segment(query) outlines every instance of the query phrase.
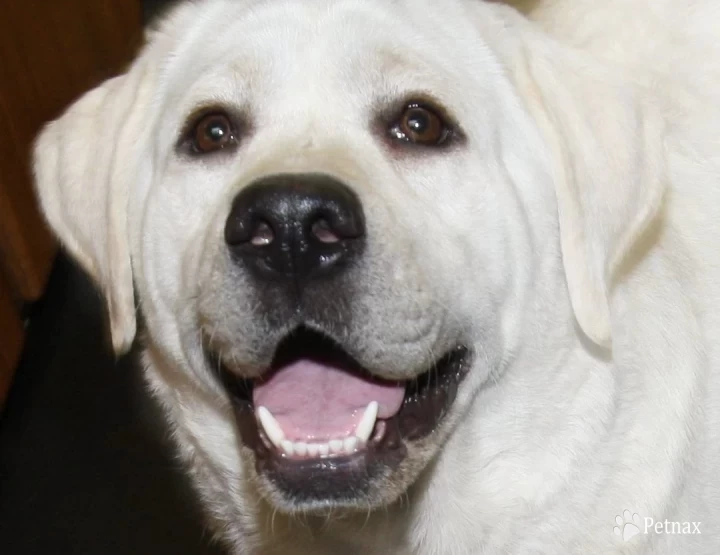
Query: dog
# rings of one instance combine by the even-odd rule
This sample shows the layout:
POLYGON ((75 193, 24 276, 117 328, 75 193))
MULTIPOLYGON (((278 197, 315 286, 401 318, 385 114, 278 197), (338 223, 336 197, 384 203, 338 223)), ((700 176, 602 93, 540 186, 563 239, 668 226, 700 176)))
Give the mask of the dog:
POLYGON ((147 386, 163 406, 186 468, 206 511, 208 526, 237 554, 529 554, 591 553, 716 554, 720 549, 720 371, 720 7, 710 0, 562 1, 519 2, 517 6, 477 0, 208 0, 183 3, 160 20, 128 71, 87 93, 41 132, 33 150, 36 187, 44 215, 63 245, 94 279, 107 301, 113 348, 121 354, 131 347, 140 319, 147 386))

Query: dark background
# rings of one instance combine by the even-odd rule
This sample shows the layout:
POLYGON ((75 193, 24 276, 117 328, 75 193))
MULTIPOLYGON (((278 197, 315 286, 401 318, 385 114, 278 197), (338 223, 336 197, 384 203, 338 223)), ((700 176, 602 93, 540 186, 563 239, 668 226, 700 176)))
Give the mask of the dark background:
POLYGON ((179 0, 142 0, 144 18, 146 22, 151 22, 169 8, 178 3, 179 0))
POLYGON ((173 452, 166 426, 158 407, 145 391, 136 351, 116 361, 108 347, 102 300, 85 275, 63 256, 56 263, 46 297, 32 311, 27 344, 0 425, 0 552, 4 555, 40 555, 215 554, 221 552, 211 547, 195 497, 173 452))
MULTIPOLYGON (((4 555, 164 555, 220 555, 221 549, 211 543, 194 495, 173 452, 166 426, 158 407, 144 390, 136 351, 117 361, 108 348, 102 300, 85 275, 62 254, 55 265, 46 296, 29 311, 28 341, 0 422, 0 552, 4 555)), ((173 2, 166 0, 144 0, 145 20, 151 19, 173 2)))

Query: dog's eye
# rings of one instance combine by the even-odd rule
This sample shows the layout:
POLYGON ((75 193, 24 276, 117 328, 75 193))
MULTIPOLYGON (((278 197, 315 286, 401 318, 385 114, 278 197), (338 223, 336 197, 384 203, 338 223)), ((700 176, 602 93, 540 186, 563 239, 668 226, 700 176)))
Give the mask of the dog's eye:
POLYGON ((398 121, 391 128, 391 135, 396 139, 416 144, 427 146, 437 146, 445 142, 450 135, 450 129, 439 114, 431 109, 416 103, 412 103, 405 108, 398 121))
POLYGON ((227 115, 219 112, 204 115, 196 122, 191 130, 190 138, 192 143, 193 150, 197 153, 204 154, 220 150, 236 143, 236 139, 235 132, 232 123, 227 115))

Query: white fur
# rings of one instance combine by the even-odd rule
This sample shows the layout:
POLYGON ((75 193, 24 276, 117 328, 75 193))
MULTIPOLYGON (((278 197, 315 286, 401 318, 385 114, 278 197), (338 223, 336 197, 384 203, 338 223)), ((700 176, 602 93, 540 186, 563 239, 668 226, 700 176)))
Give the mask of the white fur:
MULTIPOLYGON (((163 405, 215 531, 239 553, 317 554, 684 553, 716 555, 720 550, 720 412, 720 7, 713 0, 554 0, 517 2, 530 19, 507 6, 475 0, 243 0, 209 0, 182 5, 162 22, 129 72, 88 93, 40 135, 35 152, 38 193, 47 218, 65 245, 106 291, 116 350, 128 348, 135 333, 134 292, 147 323, 146 360, 148 382, 163 405), (451 331, 470 332, 477 357, 448 418, 452 433, 417 481, 396 504, 368 513, 329 519, 321 527, 303 518, 274 514, 250 481, 228 400, 208 371, 199 344, 198 301, 224 285, 216 280, 223 222, 233 195, 254 178, 274 171, 327 171, 355 184, 378 240, 366 280, 377 294, 366 299, 365 355, 390 367, 422 358, 451 331), (467 136, 466 144, 447 152, 390 155, 369 119, 373 98, 429 91, 456 116, 467 136), (221 162, 190 161, 174 151, 179 128, 195 104, 210 101, 250 109, 255 127, 236 155, 221 162), (612 530, 625 508, 658 521, 701 521, 701 535, 641 534, 625 544, 612 530)), ((251 334, 250 300, 241 293, 212 326, 220 337, 232 322, 251 334)), ((232 356, 250 356, 242 335, 232 356)))

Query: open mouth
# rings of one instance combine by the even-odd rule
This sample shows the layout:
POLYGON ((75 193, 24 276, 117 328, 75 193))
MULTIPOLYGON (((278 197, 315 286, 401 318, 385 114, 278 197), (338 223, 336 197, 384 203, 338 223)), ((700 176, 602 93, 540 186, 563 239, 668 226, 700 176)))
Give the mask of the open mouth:
POLYGON ((283 491, 297 495, 307 495, 310 480, 312 495, 321 498, 337 496, 349 487, 355 491, 372 477, 397 465, 405 458, 406 442, 420 439, 433 432, 446 414, 456 396, 457 388, 469 366, 469 350, 463 346, 453 348, 423 372, 406 381, 389 381, 373 375, 356 361, 337 343, 323 334, 300 326, 281 341, 277 348, 272 365, 259 379, 245 379, 221 366, 221 380, 232 397, 243 442, 255 452, 258 472, 267 473, 283 491), (323 486, 322 475, 332 475, 323 486))

